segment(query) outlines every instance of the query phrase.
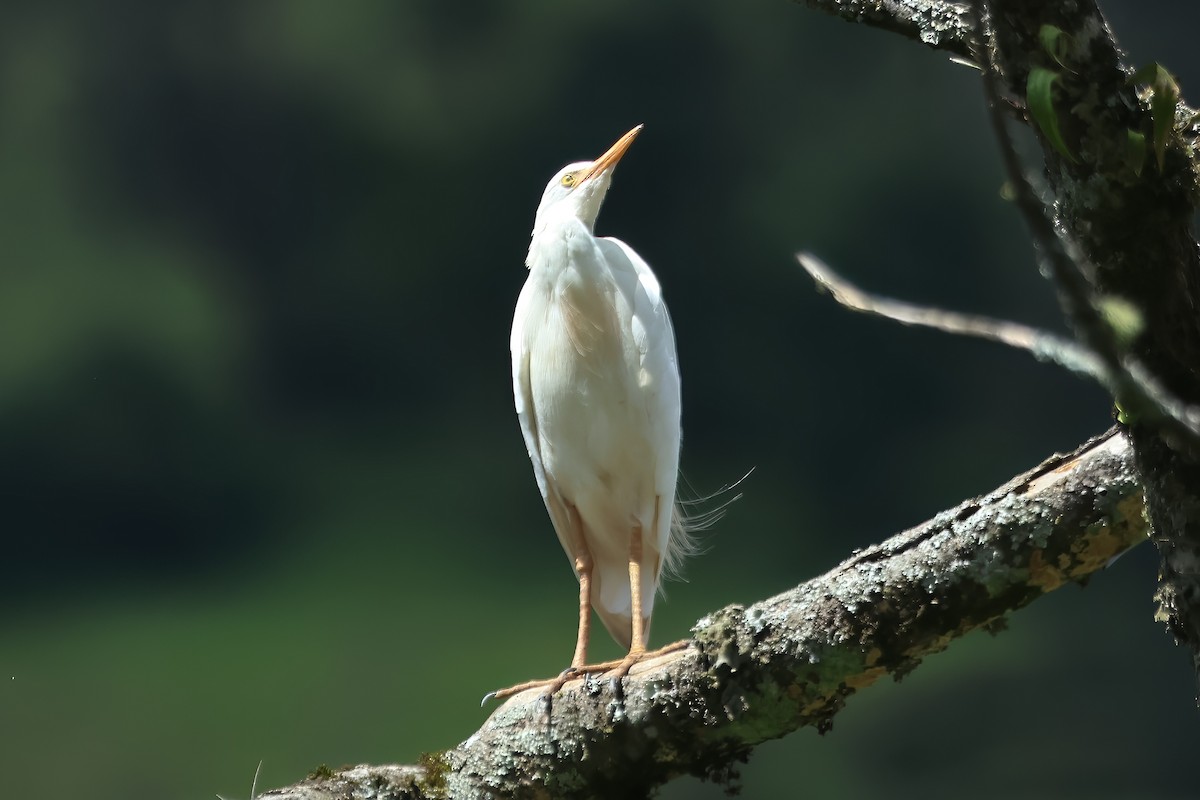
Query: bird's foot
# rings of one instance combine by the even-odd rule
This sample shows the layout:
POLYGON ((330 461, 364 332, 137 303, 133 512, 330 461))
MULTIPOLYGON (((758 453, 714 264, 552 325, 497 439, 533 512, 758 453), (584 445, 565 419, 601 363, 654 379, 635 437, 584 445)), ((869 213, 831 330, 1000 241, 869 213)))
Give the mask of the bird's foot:
POLYGON ((690 644, 690 640, 681 640, 654 650, 631 650, 624 658, 611 662, 607 662, 607 668, 605 672, 611 673, 610 678, 617 684, 626 677, 634 666, 641 662, 685 649, 690 644))
POLYGON ((644 661, 685 649, 690 644, 690 640, 681 640, 651 651, 642 650, 632 650, 623 658, 614 662, 608 662, 613 665, 606 671, 612 686, 612 690, 618 704, 623 706, 624 700, 624 690, 623 681, 628 675, 633 667, 644 661))
POLYGON ((584 671, 594 669, 593 665, 578 668, 570 666, 556 677, 529 681, 491 692, 485 695, 481 701, 481 706, 492 700, 507 698, 528 690, 539 688, 547 688, 546 695, 552 695, 558 692, 568 681, 585 677, 584 671))
POLYGON ((569 667, 557 676, 552 678, 529 681, 488 693, 481 701, 481 706, 492 700, 505 699, 526 691, 539 688, 544 688, 543 697, 551 698, 561 690, 570 681, 583 680, 592 675, 601 675, 610 674, 611 679, 619 692, 622 681, 634 666, 642 661, 686 649, 691 640, 681 640, 652 651, 640 650, 632 651, 622 658, 593 664, 569 667))

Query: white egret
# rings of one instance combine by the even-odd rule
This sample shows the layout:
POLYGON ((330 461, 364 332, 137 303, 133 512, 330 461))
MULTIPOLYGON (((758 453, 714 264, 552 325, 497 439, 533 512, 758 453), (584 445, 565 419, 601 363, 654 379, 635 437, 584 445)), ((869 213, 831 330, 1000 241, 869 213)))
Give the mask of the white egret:
POLYGON ((556 692, 572 675, 610 671, 619 680, 640 659, 686 646, 682 641, 648 654, 646 647, 655 595, 664 569, 671 569, 689 549, 688 536, 675 499, 681 437, 680 378, 673 330, 657 279, 645 261, 629 246, 614 238, 593 236, 593 227, 616 166, 643 126, 637 125, 595 161, 573 163, 561 169, 547 185, 536 214, 526 265, 530 272, 517 302, 511 336, 515 405, 537 483, 556 532, 580 583, 578 633, 571 668, 557 678, 525 683, 488 695, 501 698, 540 685, 556 692), (615 640, 629 651, 623 659, 586 664, 592 607, 615 640))

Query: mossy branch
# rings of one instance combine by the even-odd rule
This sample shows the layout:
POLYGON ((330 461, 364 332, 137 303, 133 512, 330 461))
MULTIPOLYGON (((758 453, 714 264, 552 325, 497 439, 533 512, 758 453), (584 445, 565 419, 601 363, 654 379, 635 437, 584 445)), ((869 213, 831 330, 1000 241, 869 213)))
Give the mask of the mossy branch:
POLYGON ((1027 0, 976 0, 970 5, 927 0, 805 0, 807 6, 899 33, 967 58, 984 71, 984 84, 1001 150, 1023 215, 1079 344, 1095 358, 1130 430, 1161 561, 1158 616, 1190 651, 1200 687, 1200 512, 1200 315, 1200 250, 1193 232, 1193 220, 1200 206, 1200 117, 1182 101, 1182 89, 1161 65, 1137 71, 1125 63, 1113 33, 1095 0, 1050 3, 1027 0), (1002 115, 1029 102, 1029 76, 1039 70, 1054 72, 1054 91, 1035 97, 1041 133, 1047 201, 1030 189, 1030 174, 1018 163, 1002 115), (1116 307, 1135 326, 1114 326, 1110 311, 1116 307))
POLYGON ((418 766, 346 767, 261 796, 278 800, 332 800, 339 798, 638 797, 676 776, 690 773, 721 781, 754 745, 810 725, 825 731, 850 696, 889 675, 900 677, 965 633, 989 625, 1067 582, 1081 581, 1147 537, 1142 500, 1126 438, 1115 429, 1065 456, 1056 456, 987 495, 967 502, 853 556, 826 574, 749 607, 730 606, 706 616, 696 624, 690 648, 638 666, 626 683, 622 703, 607 681, 572 681, 548 708, 537 690, 516 696, 497 710, 476 733, 448 752, 423 756, 418 766))
MULTIPOLYGON (((677 775, 694 774, 721 780, 753 746, 810 724, 824 731, 849 697, 888 675, 899 677, 967 632, 988 626, 1061 585, 1082 580, 1146 537, 1142 484, 1164 555, 1163 617, 1182 640, 1200 644, 1199 578, 1182 567, 1200 560, 1200 457, 1142 420, 1132 424, 1138 464, 1124 435, 1114 430, 1069 455, 1053 458, 983 498, 974 499, 852 557, 821 577, 749 607, 731 606, 706 616, 696 625, 691 648, 636 667, 619 702, 606 681, 570 683, 549 708, 536 692, 512 698, 460 745, 443 753, 424 755, 417 766, 354 767, 332 772, 262 796, 276 798, 639 797, 677 775)), ((1047 60, 1072 67, 1060 84, 1061 134, 1074 162, 1046 148, 1047 178, 1055 195, 1054 218, 1079 245, 1088 264, 1082 271, 1096 298, 1114 297, 1130 303, 1147 325, 1128 349, 1183 403, 1200 404, 1200 258, 1188 225, 1197 203, 1195 114, 1179 102, 1173 132, 1164 138, 1159 170, 1131 162, 1129 142, 1155 131, 1149 103, 1135 92, 1108 26, 1091 0, 1068 4, 997 0, 989 4, 995 36, 987 44, 1010 98, 1022 97, 1030 69, 1047 60), (1039 33, 1051 25, 1079 50, 1047 52, 1039 33)), ((981 38, 966 4, 921 0, 804 0, 812 7, 907 36, 983 65, 981 38)))

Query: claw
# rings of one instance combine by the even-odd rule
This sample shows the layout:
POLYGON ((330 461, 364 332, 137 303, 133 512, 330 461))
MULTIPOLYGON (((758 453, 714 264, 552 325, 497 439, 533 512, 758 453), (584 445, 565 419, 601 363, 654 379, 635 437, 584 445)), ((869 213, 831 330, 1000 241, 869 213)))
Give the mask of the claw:
POLYGON ((622 681, 636 664, 647 659, 685 649, 689 644, 689 640, 682 640, 653 651, 641 651, 628 654, 622 659, 587 665, 567 667, 554 678, 530 681, 487 693, 481 702, 481 707, 491 700, 504 699, 525 691, 537 688, 545 688, 542 697, 549 698, 558 693, 568 682, 582 678, 586 680, 592 676, 610 674, 615 693, 620 697, 624 694, 622 681))

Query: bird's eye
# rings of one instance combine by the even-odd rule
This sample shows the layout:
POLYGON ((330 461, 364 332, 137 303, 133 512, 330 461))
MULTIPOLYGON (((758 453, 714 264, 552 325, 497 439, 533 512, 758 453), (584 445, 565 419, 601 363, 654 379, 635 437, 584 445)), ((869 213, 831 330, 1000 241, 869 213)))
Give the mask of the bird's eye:
POLYGON ((565 187, 571 187, 576 183, 576 178, 573 173, 562 176, 564 177, 561 180, 561 185, 565 187))

